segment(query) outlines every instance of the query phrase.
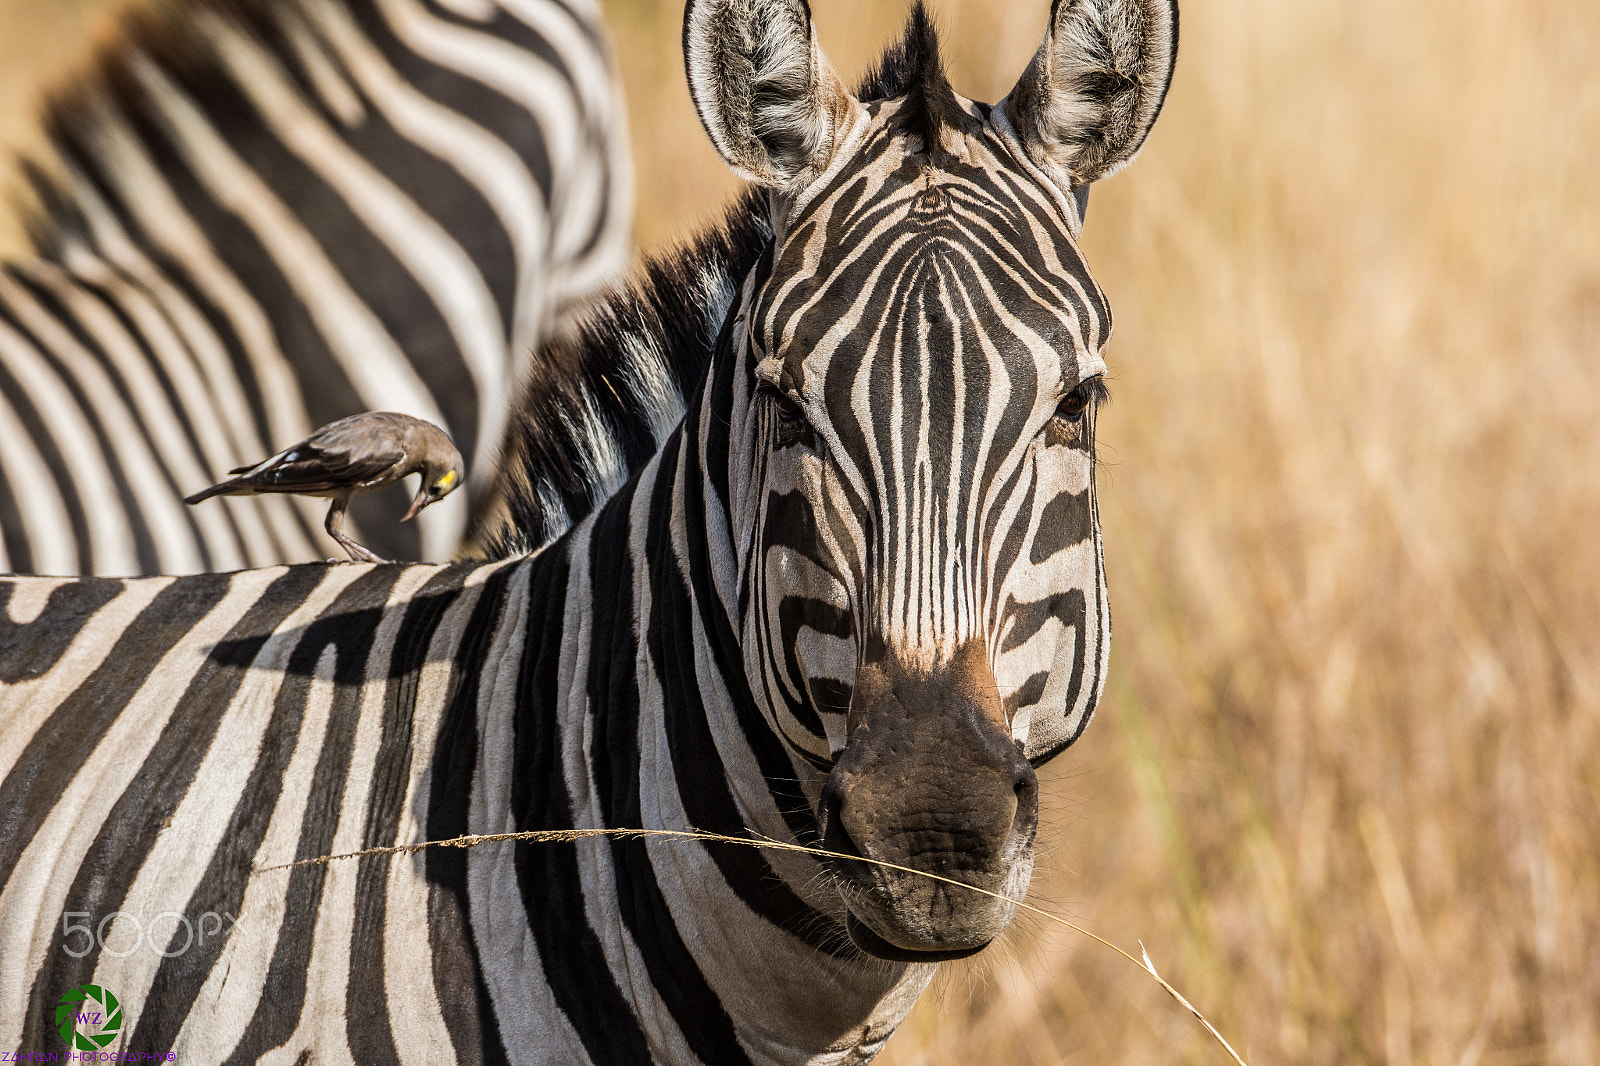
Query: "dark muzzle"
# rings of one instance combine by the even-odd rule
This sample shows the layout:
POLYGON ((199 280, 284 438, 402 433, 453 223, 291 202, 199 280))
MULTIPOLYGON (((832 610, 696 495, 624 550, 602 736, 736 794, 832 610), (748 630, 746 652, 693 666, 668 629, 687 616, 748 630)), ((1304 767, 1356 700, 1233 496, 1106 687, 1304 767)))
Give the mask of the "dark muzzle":
MULTIPOLYGON (((977 641, 963 646, 952 660, 928 670, 905 665, 889 651, 859 668, 850 706, 849 739, 823 789, 821 807, 824 847, 839 855, 879 860, 1015 898, 1025 891, 1032 866, 1031 846, 1037 823, 1037 783, 1034 771, 1011 737, 985 648, 977 641)), ((985 894, 923 876, 840 857, 830 864, 849 911, 848 927, 855 944, 875 956, 906 961, 936 961, 972 954, 993 939, 1009 920, 1015 907, 985 894)))

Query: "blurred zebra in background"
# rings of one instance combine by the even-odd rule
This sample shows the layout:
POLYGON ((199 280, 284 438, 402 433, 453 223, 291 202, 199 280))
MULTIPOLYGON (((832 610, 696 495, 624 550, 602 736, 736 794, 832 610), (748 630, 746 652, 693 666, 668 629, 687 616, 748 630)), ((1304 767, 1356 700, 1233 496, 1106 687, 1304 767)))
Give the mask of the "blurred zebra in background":
POLYGON ((0 1049, 46 1050, 56 999, 89 981, 118 995, 129 1050, 210 1061, 642 1063, 864 1063, 880 1050, 942 961, 978 952, 1006 926, 1012 905, 915 876, 936 871, 1014 898, 1027 891, 1039 805, 1034 768, 1080 736, 1101 692, 1109 635, 1094 478, 1094 428, 1110 311, 1079 250, 1075 190, 1127 163, 1157 117, 1171 74, 1178 26, 1170 0, 1060 0, 1039 53, 1001 105, 974 104, 952 92, 923 11, 858 94, 848 93, 819 50, 803 0, 692 0, 683 34, 693 98, 727 162, 759 185, 715 232, 614 297, 525 397, 519 445, 505 475, 511 525, 484 532, 496 560, 443 566, 312 565, 170 579, 0 580, 0 1049), (700 829, 826 846, 827 858, 661 839, 508 842, 319 863, 321 856, 465 835, 612 827, 700 829), (83 936, 119 913, 146 921, 145 941, 83 936), (191 944, 178 923, 237 915, 231 932, 191 944))
POLYGON ((631 221, 631 178, 619 86, 597 5, 590 0, 183 0, 148 12, 131 12, 80 82, 53 100, 45 118, 54 160, 26 168, 39 207, 28 220, 35 255, 0 266, 0 571, 121 575, 194 572, 322 557, 320 505, 261 498, 187 510, 181 498, 336 418, 366 410, 398 410, 442 425, 468 460, 469 490, 413 527, 395 524, 406 503, 401 488, 359 502, 353 511, 359 537, 384 556, 448 558, 485 496, 530 348, 549 338, 625 262, 631 221))

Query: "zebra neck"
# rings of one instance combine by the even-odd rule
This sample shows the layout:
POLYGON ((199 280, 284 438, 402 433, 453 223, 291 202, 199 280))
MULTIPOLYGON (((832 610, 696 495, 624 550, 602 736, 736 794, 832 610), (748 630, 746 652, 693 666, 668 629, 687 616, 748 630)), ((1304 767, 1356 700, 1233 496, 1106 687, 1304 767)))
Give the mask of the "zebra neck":
MULTIPOLYGON (((750 696, 723 569, 714 474, 703 467, 702 421, 693 414, 657 457, 594 515, 538 555, 504 570, 503 653, 522 647, 520 664, 501 663, 497 676, 516 679, 480 697, 474 831, 613 827, 709 831, 813 841, 816 784, 773 731, 750 696)), ((933 971, 863 957, 848 942, 836 896, 809 858, 740 846, 679 840, 607 839, 564 844, 517 844, 514 864, 475 851, 468 859, 475 935, 486 957, 483 972, 499 1017, 526 1013, 528 1002, 551 996, 591 1061, 864 1062, 887 1039, 933 971), (508 898, 519 901, 545 970, 487 964, 497 955, 526 958, 523 941, 498 945, 506 923, 489 920, 508 898), (619 985, 574 977, 608 972, 619 985)))

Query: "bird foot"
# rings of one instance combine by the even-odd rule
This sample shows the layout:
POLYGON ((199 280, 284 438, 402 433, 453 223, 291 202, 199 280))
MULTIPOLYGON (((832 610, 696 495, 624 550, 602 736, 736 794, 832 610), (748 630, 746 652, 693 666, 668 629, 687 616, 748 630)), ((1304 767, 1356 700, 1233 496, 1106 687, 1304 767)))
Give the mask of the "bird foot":
POLYGON ((345 549, 351 561, 361 563, 368 563, 383 564, 389 561, 378 556, 351 538, 335 533, 335 538, 339 545, 345 549))

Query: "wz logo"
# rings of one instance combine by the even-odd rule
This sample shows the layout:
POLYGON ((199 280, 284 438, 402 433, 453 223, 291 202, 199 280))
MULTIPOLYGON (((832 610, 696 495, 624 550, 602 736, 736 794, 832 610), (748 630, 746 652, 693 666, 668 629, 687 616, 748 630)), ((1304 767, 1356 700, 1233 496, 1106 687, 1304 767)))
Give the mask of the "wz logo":
POLYGON ((76 1051, 96 1051, 104 1048, 114 1040, 120 1031, 122 1020, 122 1011, 117 998, 107 989, 99 985, 85 984, 73 988, 64 993, 55 1011, 55 1023, 61 1038, 76 1051))

